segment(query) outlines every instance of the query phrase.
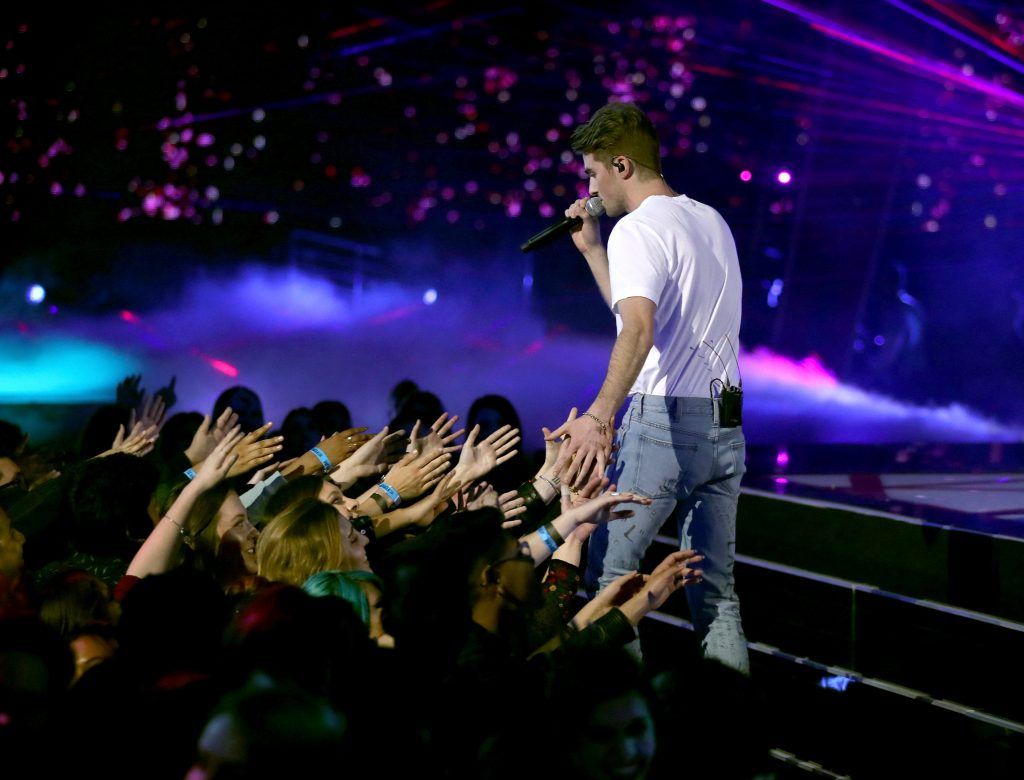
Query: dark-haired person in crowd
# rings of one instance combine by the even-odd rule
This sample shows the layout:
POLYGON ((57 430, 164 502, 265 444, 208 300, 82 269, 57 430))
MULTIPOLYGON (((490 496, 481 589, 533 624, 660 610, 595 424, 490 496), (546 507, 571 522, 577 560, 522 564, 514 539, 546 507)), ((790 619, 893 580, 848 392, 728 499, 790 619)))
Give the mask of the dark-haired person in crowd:
POLYGON ((253 431, 263 425, 265 419, 260 398, 253 390, 244 386, 234 386, 223 391, 216 400, 212 412, 212 419, 218 419, 229 407, 237 417, 237 421, 243 432, 248 433, 253 431))
MULTIPOLYGON (((522 424, 518 414, 510 401, 502 395, 490 394, 476 398, 470 408, 465 421, 466 429, 472 429, 479 424, 480 435, 485 438, 500 428, 507 425, 522 431, 522 424)), ((488 481, 499 494, 515 489, 532 475, 530 463, 523 453, 519 453, 516 457, 496 468, 488 476, 488 481)))
POLYGON ((741 279, 735 244, 728 226, 716 210, 674 191, 663 177, 658 137, 650 119, 632 103, 611 103, 596 111, 590 121, 576 128, 571 140, 574 151, 581 153, 591 195, 600 197, 607 215, 619 218, 604 248, 597 219, 588 213, 581 198, 564 212, 581 220, 571 237, 590 267, 603 298, 615 316, 618 333, 601 390, 586 411, 553 433, 567 438, 558 463, 562 478, 577 486, 587 481, 592 468, 601 474, 612 458, 614 417, 628 395, 632 399, 619 431, 612 478, 620 487, 650 497, 654 503, 632 521, 603 528, 589 549, 594 583, 602 588, 624 573, 635 569, 666 518, 679 506, 681 548, 694 547, 705 556, 703 585, 686 590, 692 614, 705 654, 744 672, 750 666, 733 576, 737 501, 744 467, 745 443, 742 429, 723 401, 725 388, 739 381, 738 353, 741 306, 741 279))

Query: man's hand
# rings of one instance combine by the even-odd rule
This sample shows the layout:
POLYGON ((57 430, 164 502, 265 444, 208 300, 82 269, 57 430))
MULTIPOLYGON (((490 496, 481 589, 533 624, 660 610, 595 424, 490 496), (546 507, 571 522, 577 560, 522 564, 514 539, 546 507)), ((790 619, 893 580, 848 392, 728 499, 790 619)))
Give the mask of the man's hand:
POLYGON ((554 471, 566 484, 578 488, 586 484, 590 477, 592 469, 596 469, 595 476, 603 476, 612 451, 612 443, 613 429, 610 423, 604 425, 603 430, 598 420, 591 416, 584 416, 570 419, 547 437, 545 441, 563 438, 554 471))
POLYGON ((599 220, 588 213, 585 207, 588 198, 580 198, 570 205, 565 211, 565 216, 578 218, 582 220, 581 224, 573 228, 571 234, 574 245, 581 253, 585 254, 595 249, 603 249, 599 220))

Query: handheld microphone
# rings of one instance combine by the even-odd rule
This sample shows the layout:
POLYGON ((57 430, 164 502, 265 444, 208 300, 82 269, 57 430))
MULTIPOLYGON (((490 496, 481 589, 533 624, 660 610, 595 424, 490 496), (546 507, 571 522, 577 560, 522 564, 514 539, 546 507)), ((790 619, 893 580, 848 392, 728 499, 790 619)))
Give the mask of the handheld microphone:
MULTIPOLYGON (((529 252, 546 245, 564 233, 568 232, 583 221, 577 217, 564 217, 531 237, 520 246, 522 252, 529 252)), ((600 197, 595 196, 589 198, 585 204, 586 211, 593 217, 601 217, 605 212, 602 201, 600 197)))

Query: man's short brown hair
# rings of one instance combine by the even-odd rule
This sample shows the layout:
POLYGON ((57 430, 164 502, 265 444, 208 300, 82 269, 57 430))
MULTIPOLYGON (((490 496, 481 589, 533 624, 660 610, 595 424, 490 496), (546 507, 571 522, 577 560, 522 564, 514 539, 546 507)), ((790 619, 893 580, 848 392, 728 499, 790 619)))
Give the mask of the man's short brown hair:
POLYGON ((642 110, 630 103, 610 103, 597 110, 589 121, 577 127, 571 136, 570 143, 574 152, 592 154, 600 161, 606 164, 615 156, 625 156, 661 176, 660 146, 653 123, 642 110))

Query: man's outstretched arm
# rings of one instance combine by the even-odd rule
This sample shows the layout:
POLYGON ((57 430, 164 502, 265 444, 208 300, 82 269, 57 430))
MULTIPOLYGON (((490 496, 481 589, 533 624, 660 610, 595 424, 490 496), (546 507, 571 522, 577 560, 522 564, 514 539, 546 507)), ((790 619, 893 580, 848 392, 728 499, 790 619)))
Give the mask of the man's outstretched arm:
POLYGON ((639 374, 653 344, 656 304, 648 298, 636 296, 623 299, 618 302, 618 308, 623 324, 612 351, 606 376, 597 397, 585 414, 567 423, 552 433, 552 437, 567 435, 568 439, 562 447, 556 469, 566 482, 578 486, 587 480, 592 467, 596 466, 598 473, 603 473, 611 453, 612 433, 612 420, 639 374))

